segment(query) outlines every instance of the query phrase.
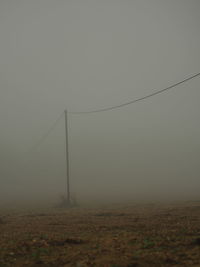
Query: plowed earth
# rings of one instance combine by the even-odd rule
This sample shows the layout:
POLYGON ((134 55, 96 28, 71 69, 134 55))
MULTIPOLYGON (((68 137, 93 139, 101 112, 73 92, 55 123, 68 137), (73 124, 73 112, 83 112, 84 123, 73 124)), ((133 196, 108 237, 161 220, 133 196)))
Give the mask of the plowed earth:
POLYGON ((0 266, 57 266, 73 266, 77 267, 90 266, 126 267, 141 266, 200 266, 200 204, 196 203, 186 203, 181 205, 130 205, 124 206, 116 205, 111 207, 97 208, 78 208, 50 210, 40 213, 34 212, 8 213, 2 212, 0 216, 0 266))

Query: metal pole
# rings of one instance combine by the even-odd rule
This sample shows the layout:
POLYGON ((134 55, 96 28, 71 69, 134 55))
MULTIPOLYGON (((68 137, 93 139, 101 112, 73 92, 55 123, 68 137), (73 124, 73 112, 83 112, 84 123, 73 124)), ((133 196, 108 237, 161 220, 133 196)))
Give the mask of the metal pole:
POLYGON ((66 109, 65 112, 65 126, 66 142, 66 167, 67 189, 67 205, 70 205, 71 204, 70 199, 70 182, 69 167, 69 149, 68 134, 68 114, 66 109))

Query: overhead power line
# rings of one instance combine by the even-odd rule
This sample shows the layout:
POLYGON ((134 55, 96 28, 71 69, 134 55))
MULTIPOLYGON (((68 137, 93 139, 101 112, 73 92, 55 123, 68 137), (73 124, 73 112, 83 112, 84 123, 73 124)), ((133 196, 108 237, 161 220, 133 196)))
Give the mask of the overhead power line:
MULTIPOLYGON (((200 72, 196 74, 187 78, 172 85, 163 89, 147 95, 139 98, 137 98, 128 102, 124 103, 118 105, 105 108, 88 111, 68 111, 68 113, 73 114, 84 114, 95 113, 113 110, 141 101, 149 98, 162 93, 169 90, 194 78, 200 76, 200 72)), ((63 115, 64 113, 64 111, 63 111, 51 127, 42 137, 28 152, 30 153, 34 151, 39 145, 45 141, 45 140, 53 130, 63 115)))
POLYGON ((74 114, 81 114, 92 113, 96 113, 101 112, 108 111, 124 107, 125 106, 130 105, 135 103, 146 99, 162 93, 171 89, 192 79, 196 77, 200 76, 200 73, 198 73, 194 75, 187 78, 172 85, 160 90, 147 95, 139 98, 133 99, 135 100, 128 101, 128 102, 113 106, 105 108, 98 109, 89 111, 69 111, 69 113, 74 114))
POLYGON ((38 148, 40 144, 44 142, 49 135, 54 129, 60 120, 63 115, 64 115, 64 110, 55 121, 53 124, 49 129, 39 140, 36 144, 29 149, 28 153, 32 153, 36 148, 37 150, 37 146, 38 148))

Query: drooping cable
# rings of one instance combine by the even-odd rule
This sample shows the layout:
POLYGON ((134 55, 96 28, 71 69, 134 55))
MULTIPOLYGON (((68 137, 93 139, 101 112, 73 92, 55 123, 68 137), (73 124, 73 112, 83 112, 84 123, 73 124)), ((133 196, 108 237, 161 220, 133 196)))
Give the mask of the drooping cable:
POLYGON ((146 99, 162 93, 171 89, 192 79, 194 79, 196 77, 200 76, 200 73, 198 73, 194 75, 187 78, 172 85, 160 90, 147 95, 139 98, 137 98, 133 100, 129 101, 128 102, 113 106, 105 108, 98 109, 89 111, 69 111, 69 113, 74 114, 79 114, 96 113, 101 112, 108 111, 124 107, 125 106, 130 105, 135 103, 146 99))

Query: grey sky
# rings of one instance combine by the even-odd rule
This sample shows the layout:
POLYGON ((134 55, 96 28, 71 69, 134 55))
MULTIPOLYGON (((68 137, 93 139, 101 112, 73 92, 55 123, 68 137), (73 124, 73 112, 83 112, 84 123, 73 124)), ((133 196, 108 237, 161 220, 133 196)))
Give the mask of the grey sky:
MULTIPOLYGON (((0 7, 0 155, 2 166, 1 178, 4 182, 8 168, 24 157, 32 157, 25 152, 39 140, 65 108, 75 111, 100 108, 122 103, 166 87, 200 71, 200 19, 199 15, 200 5, 199 0, 122 0, 97 0, 66 1, 60 0, 0 0, 0 7)), ((184 191, 191 195, 200 183, 197 178, 199 174, 199 136, 200 132, 199 117, 200 78, 196 79, 159 96, 123 109, 106 113, 70 117, 70 140, 72 172, 75 190, 87 192, 87 188, 93 186, 95 193, 100 188, 106 192, 105 182, 109 180, 109 185, 118 184, 116 192, 129 192, 130 186, 140 188, 139 192, 145 193, 149 187, 161 189, 161 194, 167 186, 173 191, 181 190, 179 185, 183 182, 184 191), (123 177, 123 187, 119 181, 123 177), (84 183, 80 177, 84 176, 84 183)), ((46 142, 37 157, 41 157, 40 165, 52 167, 46 177, 51 176, 52 184, 55 176, 64 177, 64 129, 61 121, 58 127, 46 142)))

